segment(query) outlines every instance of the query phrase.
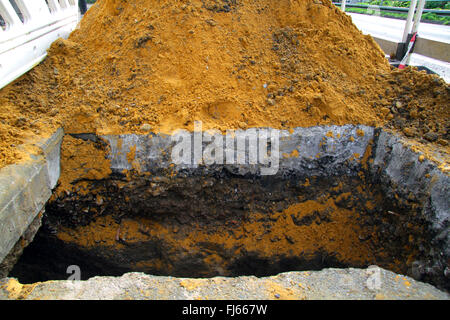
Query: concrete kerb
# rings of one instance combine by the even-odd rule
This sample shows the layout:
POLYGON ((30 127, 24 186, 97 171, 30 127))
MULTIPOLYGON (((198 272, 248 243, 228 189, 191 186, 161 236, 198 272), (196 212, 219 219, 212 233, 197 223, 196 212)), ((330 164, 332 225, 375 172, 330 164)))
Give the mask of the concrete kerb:
POLYGON ((27 229, 36 216, 41 212, 52 193, 52 189, 55 187, 60 175, 60 147, 64 133, 62 129, 58 129, 49 139, 37 144, 43 151, 43 156, 34 156, 32 160, 22 164, 14 164, 0 169, 0 261, 1 263, 27 229))

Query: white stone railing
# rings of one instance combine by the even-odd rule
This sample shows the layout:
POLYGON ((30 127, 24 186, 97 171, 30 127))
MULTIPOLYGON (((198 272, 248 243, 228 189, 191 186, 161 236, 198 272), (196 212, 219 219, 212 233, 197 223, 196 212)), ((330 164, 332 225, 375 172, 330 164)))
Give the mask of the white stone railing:
POLYGON ((75 28, 79 20, 77 0, 0 0, 0 88, 5 86, 32 68, 39 63, 45 58, 47 50, 53 41, 60 37, 66 38, 75 28))

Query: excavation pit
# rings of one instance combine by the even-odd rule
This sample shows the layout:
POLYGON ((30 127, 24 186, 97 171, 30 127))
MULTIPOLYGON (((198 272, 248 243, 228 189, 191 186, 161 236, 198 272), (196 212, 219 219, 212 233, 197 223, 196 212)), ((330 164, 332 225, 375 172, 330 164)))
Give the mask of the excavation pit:
POLYGON ((448 289, 448 210, 448 177, 427 160, 419 160, 419 155, 406 148, 398 138, 379 129, 351 125, 338 127, 299 128, 292 132, 280 132, 280 166, 276 175, 261 175, 254 165, 220 165, 174 166, 170 164, 170 149, 174 146, 168 137, 127 135, 98 137, 92 135, 78 135, 74 137, 98 148, 110 162, 112 173, 101 179, 81 179, 73 184, 80 187, 72 192, 56 193, 46 205, 43 225, 12 270, 9 275, 25 283, 69 278, 68 267, 74 264, 80 268, 82 280, 97 276, 118 276, 134 270, 154 275, 197 278, 250 275, 266 276, 288 271, 319 270, 330 267, 364 267, 375 265, 448 289))
MULTIPOLYGON (((200 277, 252 275, 265 276, 293 270, 319 270, 326 267, 361 267, 375 264, 389 249, 383 249, 377 244, 376 225, 381 223, 372 217, 396 209, 383 205, 381 193, 372 189, 377 186, 362 185, 361 179, 342 177, 338 180, 292 177, 249 178, 235 177, 225 174, 216 177, 194 176, 164 180, 161 176, 145 179, 135 177, 128 185, 118 189, 119 178, 101 182, 106 191, 98 193, 96 197, 66 198, 48 205, 44 226, 11 273, 24 283, 67 278, 66 270, 69 265, 78 265, 86 278, 98 275, 120 275, 129 271, 140 271, 155 275, 168 275, 180 277, 200 277), (97 199, 105 199, 105 207, 99 206, 97 199)), ((391 245, 396 252, 401 245, 399 241, 391 245)), ((384 258, 386 263, 396 263, 390 260, 391 254, 384 258)), ((385 216, 392 222, 396 216, 385 216)))

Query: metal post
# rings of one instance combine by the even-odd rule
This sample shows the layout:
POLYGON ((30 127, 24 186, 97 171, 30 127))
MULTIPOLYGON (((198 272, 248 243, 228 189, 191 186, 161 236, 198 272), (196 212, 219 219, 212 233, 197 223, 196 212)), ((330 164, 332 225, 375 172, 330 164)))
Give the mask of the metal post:
POLYGON ((402 41, 404 43, 408 42, 407 41, 408 35, 410 34, 411 24, 413 19, 416 6, 417 2, 417 0, 411 0, 411 4, 410 5, 406 22, 403 34, 402 41))
POLYGON ((341 9, 344 13, 345 12, 346 4, 346 0, 341 0, 341 9))
POLYGON ((416 15, 414 18, 414 22, 412 30, 412 32, 410 33, 414 33, 418 31, 418 29, 423 12, 426 0, 419 0, 416 15))
MULTIPOLYGON (((426 2, 426 0, 419 0, 418 7, 417 5, 417 10, 416 14, 414 18, 414 21, 411 33, 413 34, 417 32, 418 30, 423 12, 424 7, 426 2)), ((410 64, 410 60, 412 55, 412 51, 411 53, 408 57, 406 63, 408 65, 410 64)))

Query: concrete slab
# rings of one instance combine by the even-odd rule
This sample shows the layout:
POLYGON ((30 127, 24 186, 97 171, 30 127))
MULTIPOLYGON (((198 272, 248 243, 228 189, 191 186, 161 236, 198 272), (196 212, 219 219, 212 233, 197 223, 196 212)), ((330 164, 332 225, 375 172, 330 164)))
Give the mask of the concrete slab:
POLYGON ((37 144, 43 151, 43 156, 36 157, 35 159, 23 164, 17 164, 8 166, 0 169, 0 262, 2 262, 42 209, 52 194, 52 190, 56 185, 59 178, 60 170, 60 148, 63 136, 63 130, 60 129, 48 139, 37 144))
POLYGON ((246 276, 231 278, 223 277, 196 279, 168 277, 147 275, 142 273, 127 273, 120 277, 95 277, 85 281, 70 280, 60 281, 51 281, 28 285, 21 285, 15 278, 6 278, 0 281, 0 300, 43 300, 129 300, 206 300, 210 299, 225 300, 379 300, 449 300, 449 295, 445 292, 441 291, 428 284, 416 281, 410 277, 402 276, 374 266, 364 269, 337 269, 331 268, 318 271, 289 272, 270 277, 259 278, 252 276, 246 276))

